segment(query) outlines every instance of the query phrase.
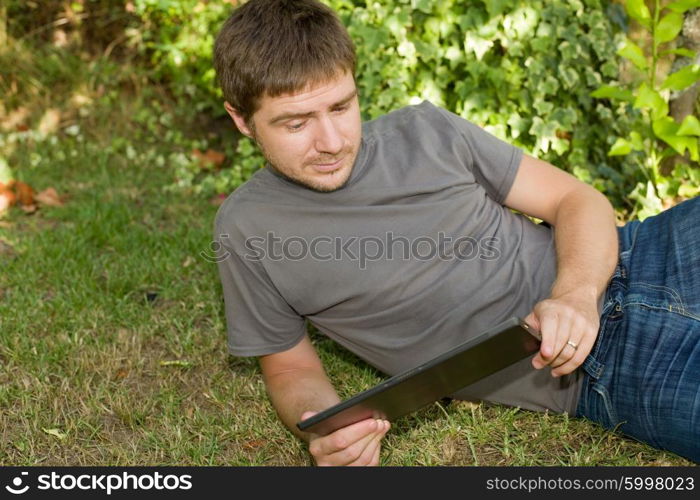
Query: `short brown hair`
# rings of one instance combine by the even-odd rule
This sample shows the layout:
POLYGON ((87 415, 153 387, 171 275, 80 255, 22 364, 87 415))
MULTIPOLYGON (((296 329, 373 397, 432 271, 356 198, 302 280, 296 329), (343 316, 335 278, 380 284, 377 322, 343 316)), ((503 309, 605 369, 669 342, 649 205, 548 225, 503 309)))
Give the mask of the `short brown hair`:
POLYGON ((310 82, 324 82, 332 79, 341 70, 348 71, 354 76, 356 62, 355 49, 349 34, 333 10, 315 0, 250 0, 234 11, 224 24, 216 39, 214 47, 214 62, 218 81, 225 99, 248 121, 258 108, 259 99, 266 95, 273 97, 303 89, 310 82))

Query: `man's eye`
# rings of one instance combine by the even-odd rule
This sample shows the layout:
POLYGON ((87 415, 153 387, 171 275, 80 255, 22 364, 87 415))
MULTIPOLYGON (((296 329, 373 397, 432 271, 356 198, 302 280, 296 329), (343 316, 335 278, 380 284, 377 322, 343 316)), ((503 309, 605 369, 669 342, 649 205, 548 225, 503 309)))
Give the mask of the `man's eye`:
POLYGON ((298 123, 294 123, 286 125, 286 128, 291 131, 297 131, 301 129, 304 125, 305 122, 300 122, 298 123))
POLYGON ((345 111, 350 107, 346 105, 341 107, 335 108, 334 112, 335 111, 341 113, 345 111))

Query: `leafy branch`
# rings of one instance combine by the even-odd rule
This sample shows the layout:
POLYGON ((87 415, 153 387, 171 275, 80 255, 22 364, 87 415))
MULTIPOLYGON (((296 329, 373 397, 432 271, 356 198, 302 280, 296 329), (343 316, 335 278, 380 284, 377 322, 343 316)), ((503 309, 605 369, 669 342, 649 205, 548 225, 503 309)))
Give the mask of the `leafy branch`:
POLYGON ((677 0, 662 8, 659 0, 654 1, 653 12, 649 9, 643 0, 629 0, 624 4, 628 16, 636 21, 650 36, 648 42, 641 46, 627 37, 617 53, 629 61, 642 74, 636 83, 627 87, 604 85, 592 93, 593 97, 624 101, 642 112, 643 119, 639 121, 627 137, 618 137, 609 152, 609 156, 622 156, 642 152, 635 157, 648 181, 646 199, 652 194, 656 199, 656 205, 660 207, 660 200, 678 193, 678 183, 668 183, 661 173, 661 161, 676 154, 683 156, 687 153, 693 162, 699 162, 698 141, 700 134, 700 122, 692 113, 678 124, 669 113, 669 101, 672 91, 681 91, 700 81, 700 64, 690 64, 658 81, 658 68, 661 60, 675 56, 695 57, 695 52, 677 47, 661 51, 661 47, 676 40, 683 27, 684 13, 689 9, 700 6, 700 0, 677 0))

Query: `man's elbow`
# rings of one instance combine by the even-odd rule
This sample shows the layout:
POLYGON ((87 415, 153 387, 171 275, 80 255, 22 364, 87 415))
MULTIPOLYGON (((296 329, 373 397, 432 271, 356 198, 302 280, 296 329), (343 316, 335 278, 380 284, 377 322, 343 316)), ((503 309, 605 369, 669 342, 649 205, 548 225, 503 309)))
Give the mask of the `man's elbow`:
POLYGON ((567 218, 572 215, 589 214, 595 214, 596 218, 603 224, 610 223, 615 225, 615 214, 613 206, 607 197, 602 193, 590 185, 581 183, 577 189, 572 190, 563 196, 556 211, 556 215, 554 225, 561 221, 562 217, 567 218))

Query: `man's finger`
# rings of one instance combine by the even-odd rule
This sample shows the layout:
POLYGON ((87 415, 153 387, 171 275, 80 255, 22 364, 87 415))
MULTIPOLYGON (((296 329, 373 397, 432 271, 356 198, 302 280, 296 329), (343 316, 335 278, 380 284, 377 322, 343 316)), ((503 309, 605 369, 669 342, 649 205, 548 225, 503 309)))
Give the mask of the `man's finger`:
POLYGON ((378 430, 378 421, 375 419, 366 419, 342 428, 326 436, 314 440, 310 447, 311 451, 314 456, 329 455, 346 449, 355 443, 366 437, 371 435, 378 430))
POLYGON ((581 340, 579 339, 570 338, 567 340, 557 358, 550 363, 550 367, 553 369, 563 365, 571 360, 577 353, 581 340))
POLYGON ((379 464, 380 456, 381 446, 378 446, 374 456, 373 457, 370 463, 371 466, 378 466, 379 464))
POLYGON ((583 363, 590 352, 594 344, 598 333, 596 328, 591 328, 582 338, 573 357, 560 366, 552 370, 552 376, 561 376, 571 373, 583 363))
POLYGON ((385 434, 382 432, 380 432, 374 435, 374 436, 365 448, 357 459, 349 464, 351 466, 365 466, 372 465, 372 462, 376 454, 377 456, 381 447, 381 440, 385 434))
POLYGON ((539 317, 539 319, 541 326, 540 332, 542 339, 540 350, 533 360, 533 364, 536 368, 540 368, 550 363, 555 356, 555 347, 557 342, 558 328, 558 323, 556 315, 544 311, 539 317))
POLYGON ((362 438, 345 449, 327 456, 325 460, 332 465, 341 466, 350 465, 358 461, 368 447, 370 447, 375 439, 382 436, 381 432, 377 432, 368 435, 362 438))
POLYGON ((360 458, 350 465, 375 466, 379 464, 379 460, 381 447, 381 441, 390 428, 390 422, 386 420, 382 420, 381 423, 380 430, 364 451, 360 458))
POLYGON ((581 319, 572 318, 566 320, 566 323, 561 325, 561 334, 557 341, 561 341, 561 348, 556 357, 549 364, 552 369, 562 365, 572 359, 576 354, 580 343, 586 333, 586 323, 581 319))

